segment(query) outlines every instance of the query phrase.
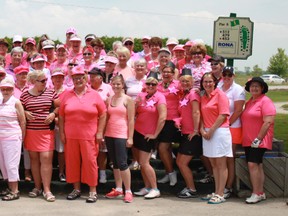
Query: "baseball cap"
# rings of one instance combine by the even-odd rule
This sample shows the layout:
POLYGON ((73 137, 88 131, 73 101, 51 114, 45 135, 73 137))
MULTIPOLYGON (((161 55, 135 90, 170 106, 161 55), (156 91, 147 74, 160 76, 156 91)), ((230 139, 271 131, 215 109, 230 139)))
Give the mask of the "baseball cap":
POLYGON ((55 48, 55 43, 51 40, 48 39, 48 40, 43 41, 42 44, 43 49, 55 48))
POLYGON ((22 65, 19 65, 21 66, 16 66, 18 67, 14 68, 14 70, 13 70, 16 75, 20 73, 26 72, 27 74, 29 72, 29 68, 22 65))
POLYGON ((21 35, 14 35, 13 39, 13 43, 16 42, 23 42, 23 39, 21 35))
POLYGON ((32 43, 34 45, 36 45, 36 42, 34 38, 30 37, 26 39, 25 44, 32 43))

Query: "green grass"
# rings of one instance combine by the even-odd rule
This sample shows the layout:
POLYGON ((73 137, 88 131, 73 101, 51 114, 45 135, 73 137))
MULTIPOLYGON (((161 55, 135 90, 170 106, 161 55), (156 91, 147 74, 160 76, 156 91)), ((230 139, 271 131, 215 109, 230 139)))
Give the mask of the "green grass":
POLYGON ((285 152, 288 153, 288 135, 287 131, 288 119, 288 115, 286 114, 277 114, 275 118, 274 132, 274 136, 276 139, 283 140, 284 142, 285 148, 285 152))
POLYGON ((269 91, 265 94, 274 102, 287 102, 288 105, 288 90, 274 90, 272 91, 273 90, 269 91))

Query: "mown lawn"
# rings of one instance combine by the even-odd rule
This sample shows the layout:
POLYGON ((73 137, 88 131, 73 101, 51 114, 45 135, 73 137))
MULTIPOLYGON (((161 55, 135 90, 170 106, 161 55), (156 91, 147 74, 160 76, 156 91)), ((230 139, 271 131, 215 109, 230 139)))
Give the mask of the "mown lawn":
POLYGON ((288 115, 286 114, 277 114, 275 119, 274 132, 274 136, 276 139, 283 140, 284 142, 285 148, 285 152, 288 153, 288 126, 287 128, 288 122, 288 115))

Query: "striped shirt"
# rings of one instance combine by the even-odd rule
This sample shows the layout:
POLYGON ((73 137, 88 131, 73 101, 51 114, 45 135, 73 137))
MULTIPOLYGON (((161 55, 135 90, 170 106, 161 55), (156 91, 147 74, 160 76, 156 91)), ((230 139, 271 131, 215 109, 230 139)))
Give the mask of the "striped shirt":
POLYGON ((19 124, 18 117, 15 105, 18 100, 13 96, 11 96, 7 102, 3 104, 3 97, 0 104, 0 140, 18 140, 22 135, 21 129, 19 124))
POLYGON ((39 130, 50 130, 50 126, 45 124, 44 123, 44 122, 46 118, 51 112, 53 102, 58 96, 56 92, 54 90, 46 88, 40 95, 36 96, 33 95, 28 92, 30 91, 26 91, 21 95, 20 100, 23 106, 25 111, 30 111, 34 117, 36 119, 32 120, 27 120, 26 129, 39 130))

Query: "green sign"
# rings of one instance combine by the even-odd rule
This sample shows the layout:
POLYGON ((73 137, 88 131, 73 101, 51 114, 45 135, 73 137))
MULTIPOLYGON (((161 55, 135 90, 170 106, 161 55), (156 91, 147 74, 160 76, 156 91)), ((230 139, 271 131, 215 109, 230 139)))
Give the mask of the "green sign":
POLYGON ((250 18, 242 17, 219 17, 214 23, 214 30, 213 45, 214 53, 222 56, 228 59, 246 59, 252 55, 253 35, 253 23, 250 18))

